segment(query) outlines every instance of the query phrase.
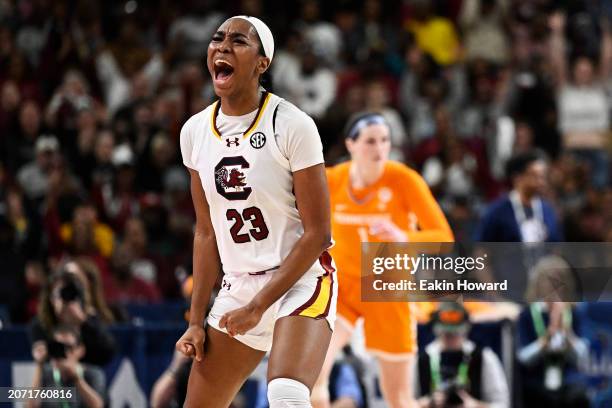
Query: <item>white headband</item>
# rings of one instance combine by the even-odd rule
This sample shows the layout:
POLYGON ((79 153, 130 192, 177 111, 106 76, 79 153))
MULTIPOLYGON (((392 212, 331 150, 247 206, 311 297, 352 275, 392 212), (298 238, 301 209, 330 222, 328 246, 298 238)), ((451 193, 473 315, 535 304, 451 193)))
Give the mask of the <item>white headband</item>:
POLYGON ((237 18, 245 20, 252 24, 256 31, 260 39, 264 52, 265 56, 269 58, 271 63, 274 53, 274 41, 272 33, 268 26, 261 20, 255 17, 243 15, 231 17, 233 18, 237 18))

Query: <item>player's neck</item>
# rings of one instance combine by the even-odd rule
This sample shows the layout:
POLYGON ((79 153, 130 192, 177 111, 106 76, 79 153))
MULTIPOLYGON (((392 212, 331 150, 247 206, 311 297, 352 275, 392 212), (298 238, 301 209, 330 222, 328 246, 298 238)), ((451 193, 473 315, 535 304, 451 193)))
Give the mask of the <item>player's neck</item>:
POLYGON ((260 91, 258 89, 253 92, 244 92, 221 98, 221 109, 223 113, 228 116, 241 116, 252 112, 258 108, 260 101, 260 91))
POLYGON ((382 176, 384 170, 384 166, 375 165, 377 166, 358 166, 353 162, 350 169, 350 179, 352 187, 356 189, 360 189, 368 187, 376 183, 382 176))

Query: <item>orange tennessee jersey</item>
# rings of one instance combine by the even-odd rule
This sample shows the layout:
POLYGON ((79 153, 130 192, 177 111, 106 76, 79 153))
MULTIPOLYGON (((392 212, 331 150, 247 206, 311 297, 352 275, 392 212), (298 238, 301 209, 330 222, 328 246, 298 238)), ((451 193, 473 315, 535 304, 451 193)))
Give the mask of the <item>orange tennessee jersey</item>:
POLYGON ((361 276, 360 267, 360 242, 381 242, 372 232, 371 227, 382 220, 390 220, 406 233, 409 242, 453 242, 453 235, 445 217, 425 182, 417 172, 398 162, 388 161, 381 177, 377 182, 363 189, 355 190, 350 187, 349 174, 351 162, 346 162, 327 169, 327 175, 330 193, 332 216, 332 233, 336 245, 330 250, 338 268, 339 273, 357 277, 361 276))

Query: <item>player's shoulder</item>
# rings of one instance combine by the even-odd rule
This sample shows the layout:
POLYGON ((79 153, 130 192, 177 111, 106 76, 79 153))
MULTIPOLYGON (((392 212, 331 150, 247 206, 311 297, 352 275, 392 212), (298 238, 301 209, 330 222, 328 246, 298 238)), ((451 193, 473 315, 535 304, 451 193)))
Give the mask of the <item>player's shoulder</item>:
POLYGON ((386 164, 386 173, 391 176, 395 178, 396 177, 407 177, 411 179, 417 179, 421 177, 417 171, 402 163, 397 161, 388 160, 386 164))
POLYGON ((309 115, 287 100, 281 98, 280 99, 275 108, 276 112, 275 119, 278 126, 288 129, 301 129, 311 127, 316 127, 313 119, 309 115))
POLYGON ((328 171, 340 174, 348 173, 348 172, 350 168, 350 160, 346 161, 332 165, 327 167, 328 171))
POLYGON ((346 161, 341 163, 326 167, 326 171, 328 175, 328 178, 340 178, 345 175, 348 174, 350 167, 350 161, 346 161))

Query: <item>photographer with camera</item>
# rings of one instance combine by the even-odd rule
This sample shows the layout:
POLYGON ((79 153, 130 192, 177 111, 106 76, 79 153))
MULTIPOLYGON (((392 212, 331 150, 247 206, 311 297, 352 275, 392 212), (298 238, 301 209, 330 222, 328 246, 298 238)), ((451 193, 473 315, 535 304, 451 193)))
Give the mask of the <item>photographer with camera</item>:
POLYGON ((468 314, 461 304, 452 302, 440 304, 439 308, 432 315, 433 328, 436 338, 419 356, 415 378, 415 390, 420 408, 506 408, 510 406, 509 390, 502 365, 496 354, 488 348, 481 348, 466 338, 470 328, 468 314))
POLYGON ((61 269, 50 277, 41 295, 37 317, 33 319, 30 329, 32 344, 32 353, 35 360, 40 356, 45 357, 48 353, 47 344, 51 339, 55 328, 61 325, 74 328, 79 334, 85 347, 85 353, 82 358, 82 362, 100 366, 107 364, 114 356, 116 349, 115 342, 112 336, 98 316, 85 312, 91 309, 92 303, 91 297, 77 277, 71 272, 61 269))
MULTIPOLYGON (((81 341, 79 333, 71 326, 59 326, 54 329, 52 339, 45 343, 49 359, 47 362, 41 354, 35 356, 37 364, 32 385, 33 388, 50 387, 74 387, 76 392, 76 403, 71 402, 70 406, 91 408, 104 406, 105 384, 104 372, 99 368, 78 362, 85 353, 85 348, 81 341)), ((66 402, 41 402, 41 400, 30 400, 27 406, 31 408, 38 407, 47 407, 66 406, 66 402)))

